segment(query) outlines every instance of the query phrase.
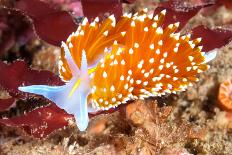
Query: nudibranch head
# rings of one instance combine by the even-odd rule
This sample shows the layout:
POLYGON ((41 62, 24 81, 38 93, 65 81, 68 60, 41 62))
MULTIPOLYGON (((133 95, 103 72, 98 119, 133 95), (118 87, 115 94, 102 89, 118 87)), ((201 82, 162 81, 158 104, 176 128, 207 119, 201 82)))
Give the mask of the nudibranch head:
POLYGON ((159 96, 184 90, 194 82, 198 80, 197 75, 210 67, 206 63, 216 57, 216 50, 207 54, 202 52, 202 46, 200 46, 201 38, 191 40, 191 34, 182 35, 176 32, 180 23, 174 23, 164 28, 162 26, 165 16, 166 11, 164 9, 159 15, 147 14, 146 10, 136 14, 126 14, 117 22, 113 15, 112 15, 100 23, 98 17, 91 23, 85 18, 77 30, 69 36, 66 42, 62 44, 61 56, 59 62, 59 72, 62 79, 67 82, 66 85, 55 88, 50 86, 39 86, 19 87, 22 91, 40 94, 51 100, 69 113, 74 115, 79 129, 83 130, 87 127, 88 121, 88 112, 100 110, 107 110, 111 108, 127 102, 128 100, 143 99, 152 96, 159 96))
POLYGON ((220 84, 218 96, 218 100, 221 107, 227 110, 232 111, 232 80, 228 80, 224 81, 224 82, 220 84))

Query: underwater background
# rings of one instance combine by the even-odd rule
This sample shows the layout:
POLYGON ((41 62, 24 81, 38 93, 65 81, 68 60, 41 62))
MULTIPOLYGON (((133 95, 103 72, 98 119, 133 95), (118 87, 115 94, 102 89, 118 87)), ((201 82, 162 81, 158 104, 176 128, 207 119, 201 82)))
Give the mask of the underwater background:
POLYGON ((102 0, 43 0, 0 0, 0 117, 0 154, 4 155, 25 154, 58 154, 119 155, 117 154, 149 155, 158 154, 165 155, 198 154, 223 154, 228 155, 232 154, 232 46, 231 42, 232 32, 232 2, 228 0, 169 0, 173 5, 163 3, 168 1, 148 0, 110 0, 106 2, 102 0), (160 97, 151 97, 144 100, 139 99, 131 101, 116 108, 90 115, 89 127, 84 132, 79 131, 72 116, 40 96, 25 94, 17 90, 18 86, 36 84, 61 85, 65 84, 59 77, 59 70, 58 65, 60 54, 60 41, 76 29, 75 24, 80 24, 85 16, 94 19, 97 13, 103 19, 113 13, 119 18, 122 12, 134 14, 147 8, 149 13, 153 13, 156 8, 161 6, 171 11, 178 12, 177 18, 184 22, 182 32, 188 31, 199 25, 204 25, 210 28, 222 28, 221 32, 211 36, 202 32, 205 48, 219 48, 215 59, 209 62, 210 69, 198 75, 199 80, 182 92, 175 94, 164 95, 160 97), (59 18, 63 19, 60 24, 59 18), (71 21, 69 15, 73 16, 71 21))

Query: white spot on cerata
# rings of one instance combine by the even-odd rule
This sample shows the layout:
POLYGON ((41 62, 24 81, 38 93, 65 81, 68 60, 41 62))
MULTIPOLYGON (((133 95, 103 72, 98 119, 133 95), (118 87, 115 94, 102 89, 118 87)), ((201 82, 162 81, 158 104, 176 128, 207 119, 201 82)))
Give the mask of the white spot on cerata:
POLYGON ((198 68, 197 73, 199 73, 203 72, 200 68, 199 70, 198 68))
POLYGON ((196 63, 195 62, 191 62, 191 64, 193 67, 196 63))
POLYGON ((122 98, 122 94, 118 94, 118 97, 119 99, 122 98))
POLYGON ((70 41, 69 46, 69 48, 73 48, 73 45, 70 41))
POLYGON ((168 68, 172 65, 170 63, 166 63, 166 68, 168 68))
POLYGON ((177 77, 173 77, 173 81, 175 81, 179 79, 177 77))
POLYGON ((134 47, 137 48, 139 47, 139 44, 138 43, 134 43, 134 47))
POLYGON ((192 49, 195 47, 195 43, 194 45, 193 41, 189 41, 189 44, 192 49))
POLYGON ((160 27, 159 26, 156 30, 156 33, 159 34, 163 34, 163 29, 160 27))
POLYGON ((188 59, 192 62, 194 58, 193 56, 188 56, 188 59))
POLYGON ((154 15, 156 16, 153 18, 155 21, 158 21, 159 18, 158 15, 154 15))
POLYGON ((199 69, 198 68, 198 66, 193 66, 193 70, 199 69))
POLYGON ((148 8, 144 8, 143 10, 146 14, 148 12, 148 8))
POLYGON ((104 104, 107 105, 110 103, 107 101, 105 101, 104 104))
POLYGON ((186 39, 186 35, 180 37, 182 38, 180 39, 185 40, 186 39))
POLYGON ((157 26, 158 26, 156 22, 155 21, 152 25, 153 28, 157 28, 157 26))
POLYGON ((178 22, 174 23, 175 27, 179 27, 180 23, 181 22, 178 22))
POLYGON ((161 11, 161 14, 165 15, 166 13, 166 9, 165 9, 161 11))
POLYGON ((149 13, 151 14, 148 14, 148 18, 151 19, 153 18, 153 13, 149 13))
POLYGON ((158 40, 158 45, 162 46, 163 45, 163 41, 161 39, 159 42, 158 40))
POLYGON ((115 15, 112 15, 110 16, 109 17, 110 20, 111 18, 112 24, 111 24, 114 28, 116 24, 116 20, 114 16, 115 15))
POLYGON ((131 23, 131 27, 135 27, 135 21, 132 21, 131 23))
POLYGON ((187 79, 185 78, 183 78, 183 82, 187 82, 187 79))
POLYGON ((119 44, 118 43, 116 40, 112 43, 115 45, 119 44))
POLYGON ((146 32, 148 32, 148 27, 145 27, 144 30, 146 32))
POLYGON ((120 33, 122 34, 120 35, 125 36, 126 32, 125 31, 120 33))
POLYGON ((124 76, 122 74, 120 77, 121 82, 122 81, 124 80, 124 76))
POLYGON ((127 91, 128 87, 128 83, 127 82, 124 86, 124 90, 125 88, 127 91))
POLYGON ((128 70, 128 74, 131 75, 132 75, 132 70, 128 70))
POLYGON ((132 13, 130 13, 126 16, 129 18, 133 17, 132 16, 132 13))
POLYGON ((152 50, 154 49, 154 44, 150 44, 149 48, 152 50))
POLYGON ((108 31, 106 31, 102 34, 105 36, 109 35, 108 34, 108 31))
POLYGON ((81 37, 82 36, 84 36, 84 31, 82 29, 80 32, 81 37))
POLYGON ((140 80, 136 80, 136 84, 141 84, 142 81, 140 80))
POLYGON ((82 25, 85 26, 87 24, 88 20, 86 17, 85 17, 82 22, 82 25))
POLYGON ((125 65, 125 61, 123 60, 121 60, 121 65, 125 65))
POLYGON ((170 37, 172 37, 177 40, 179 40, 180 36, 180 33, 174 33, 170 34, 170 37))
POLYGON ((160 71, 161 70, 163 69, 163 65, 161 65, 158 67, 160 71))
POLYGON ((138 64, 137 67, 141 69, 143 65, 144 61, 145 60, 141 60, 138 64))
POLYGON ((99 21, 99 17, 97 17, 93 20, 98 23, 99 21))
POLYGON ((112 102, 116 102, 116 98, 114 96, 112 99, 112 102))
POLYGON ((176 53, 177 53, 179 48, 177 47, 175 47, 173 51, 176 53))
POLYGON ((143 76, 147 78, 149 75, 148 71, 147 73, 143 74, 145 75, 143 76))
POLYGON ((112 54, 110 57, 110 59, 114 59, 114 55, 112 54))
POLYGON ((148 81, 146 81, 142 83, 144 84, 142 85, 147 86, 148 85, 148 81))
POLYGON ((100 98, 97 100, 101 103, 104 101, 102 100, 104 99, 100 98))
POLYGON ((179 71, 180 70, 176 69, 175 68, 174 73, 178 73, 179 71))
POLYGON ((173 86, 170 84, 167 85, 169 89, 172 89, 173 86))
POLYGON ((129 49, 129 54, 133 54, 133 52, 134 52, 132 48, 129 49))
POLYGON ((107 78, 107 74, 104 70, 103 74, 103 78, 107 78))
POLYGON ((160 63, 164 63, 164 59, 163 57, 160 61, 160 63))
POLYGON ((160 49, 157 49, 156 52, 157 55, 161 54, 160 53, 160 49))
POLYGON ((154 58, 150 58, 149 61, 150 63, 154 63, 154 58))
POLYGON ((93 22, 91 22, 90 26, 93 27, 95 27, 96 24, 94 20, 93 22))
POLYGON ((189 71, 191 70, 191 67, 186 67, 186 70, 189 71))
POLYGON ((117 49, 116 55, 120 55, 122 52, 122 48, 118 48, 118 51, 117 49))
POLYGON ((172 29, 174 25, 173 24, 169 24, 168 27, 170 29, 172 29))
POLYGON ((130 92, 132 92, 134 88, 135 87, 131 87, 127 90, 130 92))
POLYGON ((102 63, 100 67, 103 68, 105 67, 104 63, 102 63))
POLYGON ((163 52, 163 57, 166 58, 168 54, 166 51, 164 54, 163 52))
POLYGON ((118 62, 115 58, 114 63, 115 66, 116 64, 117 66, 118 62))
POLYGON ((155 82, 159 80, 157 78, 159 77, 154 77, 153 76, 152 81, 155 82))
POLYGON ((115 91, 115 88, 113 84, 110 88, 110 91, 113 92, 115 91))

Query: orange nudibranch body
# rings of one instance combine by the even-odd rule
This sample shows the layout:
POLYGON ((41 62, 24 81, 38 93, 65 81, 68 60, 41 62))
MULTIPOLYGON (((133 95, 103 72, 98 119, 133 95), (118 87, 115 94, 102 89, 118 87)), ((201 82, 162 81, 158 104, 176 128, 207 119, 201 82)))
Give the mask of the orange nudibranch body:
MULTIPOLYGON (((90 83, 91 91, 88 97, 88 101, 94 108, 106 110, 110 108, 134 99, 143 99, 152 96, 158 96, 170 93, 174 93, 185 90, 193 82, 199 79, 195 76, 210 67, 205 62, 205 58, 201 50, 203 46, 199 46, 201 39, 190 40, 191 34, 181 35, 175 32, 178 27, 179 23, 171 24, 163 29, 162 24, 165 19, 165 11, 163 11, 157 16, 149 15, 145 12, 133 15, 126 14, 116 23, 115 19, 112 15, 101 23, 97 18, 91 23, 85 18, 77 31, 68 37, 66 44, 68 46, 73 59, 80 69, 82 51, 85 51, 87 60, 89 66, 94 67, 94 71, 90 75, 90 83)), ((60 76, 67 82, 73 77, 65 57, 64 51, 62 49, 59 65, 60 76)))

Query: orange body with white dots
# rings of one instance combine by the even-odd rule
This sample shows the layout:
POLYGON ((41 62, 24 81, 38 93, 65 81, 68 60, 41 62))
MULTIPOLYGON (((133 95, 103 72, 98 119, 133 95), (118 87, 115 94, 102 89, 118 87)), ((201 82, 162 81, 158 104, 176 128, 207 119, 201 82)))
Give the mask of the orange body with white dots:
MULTIPOLYGON (((78 35, 73 34, 69 38, 66 43, 69 47, 71 53, 78 66, 80 65, 81 51, 85 50, 87 56, 88 64, 92 65, 103 55, 105 55, 99 62, 91 79, 91 93, 88 100, 93 104, 93 107, 99 108, 105 110, 119 105, 133 99, 143 99, 152 96, 159 96, 168 93, 174 93, 185 90, 193 82, 199 79, 195 76, 199 73, 206 70, 209 67, 204 63, 205 59, 201 52, 202 47, 198 46, 201 40, 200 38, 191 41, 189 34, 182 36, 175 32, 178 27, 179 23, 172 24, 165 28, 161 28, 165 15, 165 11, 162 11, 160 14, 154 17, 145 13, 132 16, 128 14, 124 15, 117 24, 112 16, 101 23, 96 20, 90 24, 85 20, 77 31, 78 35)), ((64 57, 62 53, 60 61, 64 64, 60 66, 60 75, 65 81, 69 80, 72 76, 64 57)))
POLYGON ((135 14, 124 14, 117 23, 113 15, 110 16, 101 23, 97 17, 92 23, 89 23, 86 17, 77 30, 68 37, 66 43, 62 42, 62 48, 59 63, 59 70, 60 76, 66 83, 62 86, 58 86, 36 85, 19 87, 21 91, 42 95, 70 114, 74 115, 76 122, 78 128, 83 131, 87 128, 89 120, 88 114, 100 110, 106 110, 113 108, 130 100, 141 99, 147 98, 151 96, 159 96, 185 90, 187 86, 191 86, 193 81, 198 81, 197 74, 205 70, 210 67, 206 63, 215 58, 217 51, 207 53, 201 52, 203 46, 199 46, 201 39, 199 38, 191 40, 191 34, 181 35, 175 31, 178 29, 179 23, 175 23, 163 28, 162 24, 165 19, 165 10, 158 15, 154 16, 152 14, 148 15, 146 9, 143 12, 135 14))

